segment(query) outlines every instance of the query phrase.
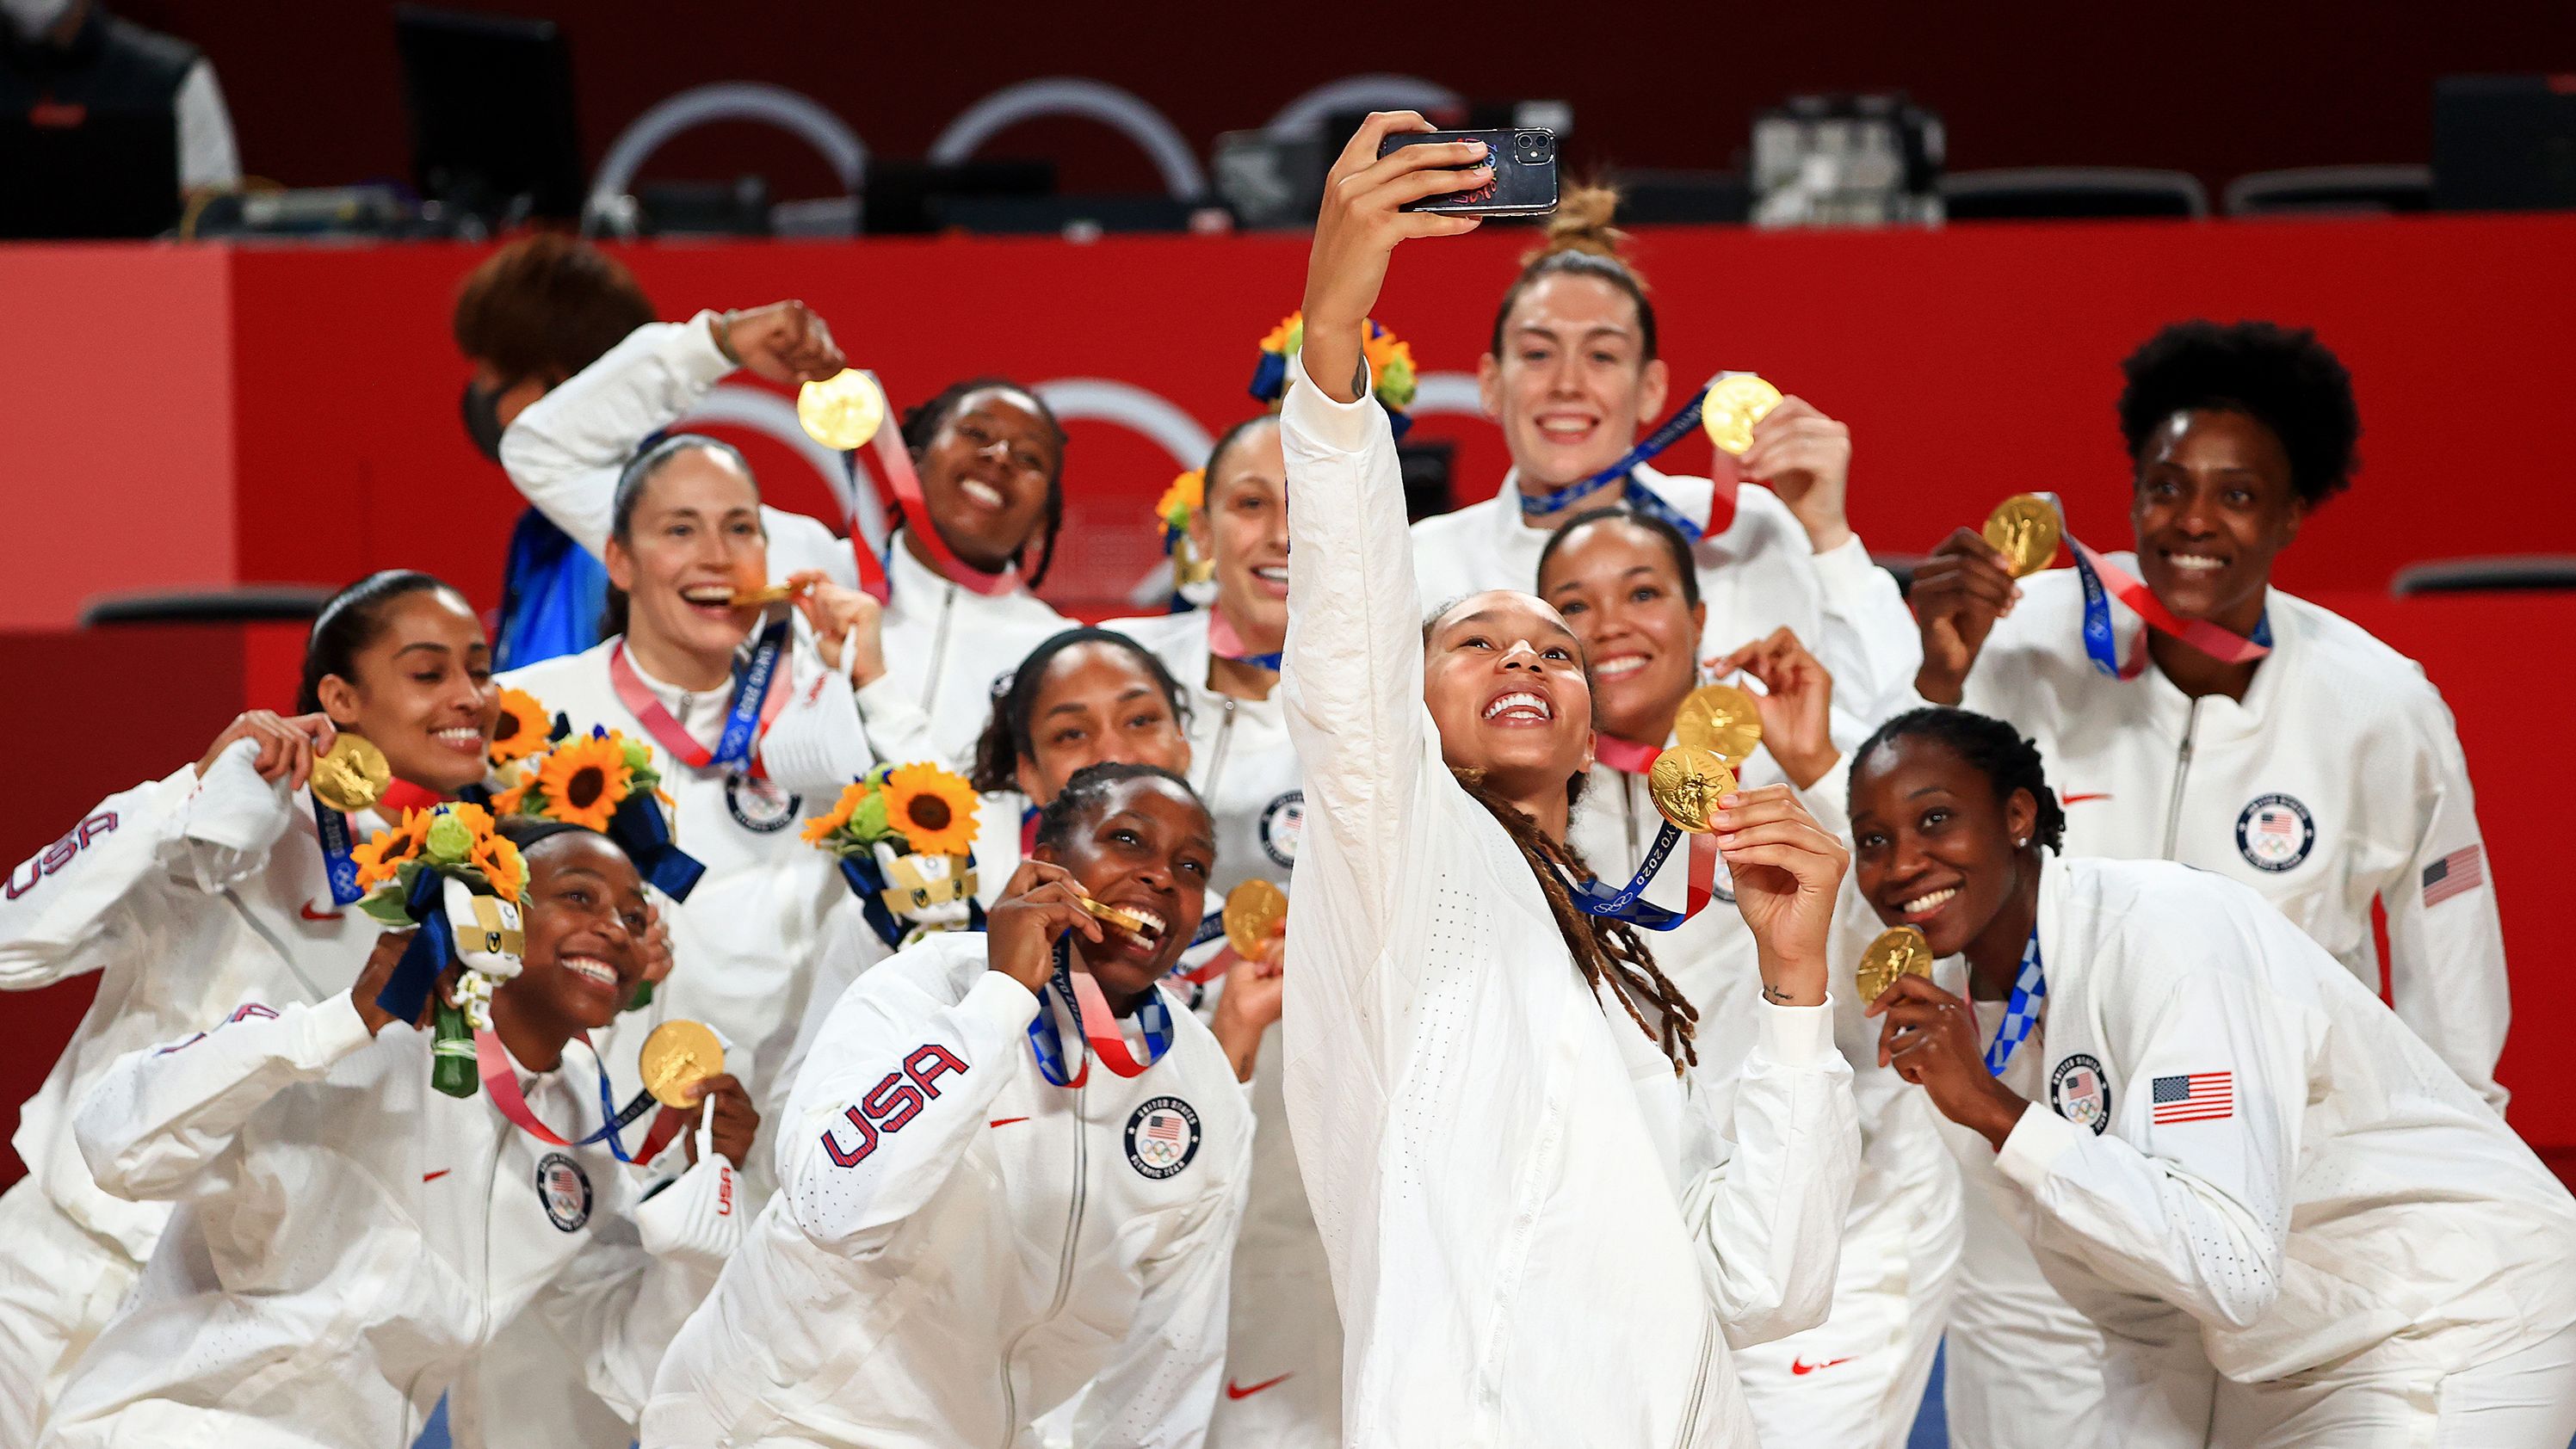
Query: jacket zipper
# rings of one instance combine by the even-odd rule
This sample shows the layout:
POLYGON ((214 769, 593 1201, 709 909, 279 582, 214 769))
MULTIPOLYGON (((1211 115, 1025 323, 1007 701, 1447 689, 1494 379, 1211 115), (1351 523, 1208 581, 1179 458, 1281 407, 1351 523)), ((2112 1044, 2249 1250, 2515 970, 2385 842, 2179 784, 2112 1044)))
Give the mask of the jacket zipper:
POLYGON ((2192 757, 2197 718, 2201 698, 2195 697, 2190 701, 2185 730, 2177 757, 2177 766, 2168 807, 2164 845, 2162 855, 2167 860, 2177 860, 2179 823, 2184 789, 2192 757))
POLYGON ((1677 1449, 1687 1449, 1694 1437, 1701 1413, 1713 1358, 1713 1327, 1704 1321, 1702 1333, 1700 1358, 1675 1444, 1677 1449))
POLYGON ((1059 1258, 1059 1279, 1047 1312, 1018 1330, 1006 1346, 999 1366, 1003 1396, 1005 1436, 998 1449, 1012 1449, 1020 1427, 1011 1368, 1021 1343, 1037 1327, 1054 1319, 1062 1310, 1069 1295, 1079 1235, 1087 1199, 1087 1118, 1082 1108, 1087 1097, 1087 1085, 1074 1091, 1074 1168, 1065 1235, 1059 1258))
POLYGON ((1227 759, 1231 733, 1235 725, 1237 702, 1231 697, 1224 697, 1222 701, 1223 715, 1217 737, 1212 750, 1208 771, 1199 791, 1203 798, 1213 800, 1216 795, 1217 784, 1227 759))
POLYGON ((925 715, 930 715, 944 669, 944 654, 957 591, 955 583, 943 584, 944 589, 939 617, 934 631, 933 647, 920 706, 925 715))

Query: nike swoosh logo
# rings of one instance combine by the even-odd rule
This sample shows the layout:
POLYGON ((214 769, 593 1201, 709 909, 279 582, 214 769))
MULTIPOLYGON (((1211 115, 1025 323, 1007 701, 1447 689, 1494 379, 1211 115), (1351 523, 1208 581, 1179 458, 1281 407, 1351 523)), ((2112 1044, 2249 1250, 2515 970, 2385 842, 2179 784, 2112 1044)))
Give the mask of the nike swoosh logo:
POLYGON ((1802 1376, 1820 1369, 1832 1367, 1850 1361, 1849 1356, 1811 1364, 1799 1359, 1793 1359, 1792 1375, 1802 1376))
POLYGON ((2060 804, 2065 805, 2111 799, 2109 792, 2094 792, 2092 793, 2069 793, 2060 797, 2060 804))
POLYGON ((299 908, 302 918, 307 921, 322 922, 342 920, 345 912, 337 910, 326 912, 317 912, 309 901, 301 904, 299 908))
POLYGON ((988 1126, 997 1128, 1002 1126, 1031 1120, 1025 1116, 1000 1119, 994 1119, 988 1122, 988 1126))
POLYGON ((1283 1374, 1257 1384, 1246 1387, 1238 1387, 1230 1378, 1224 1386, 1227 1397, 1232 1400, 1241 1400, 1275 1386, 1289 1377, 1293 1376, 1293 1372, 1283 1374))
POLYGON ((426 1183, 434 1181, 449 1174, 453 1169, 442 1169, 436 1171, 425 1173, 422 1180, 426 1183))

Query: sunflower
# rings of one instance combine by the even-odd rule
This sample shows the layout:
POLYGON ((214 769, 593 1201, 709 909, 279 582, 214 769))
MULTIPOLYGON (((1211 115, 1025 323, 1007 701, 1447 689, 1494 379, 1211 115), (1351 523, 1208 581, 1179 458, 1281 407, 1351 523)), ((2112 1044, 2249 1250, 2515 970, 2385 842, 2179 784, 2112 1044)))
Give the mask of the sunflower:
POLYGON ((604 831, 629 790, 630 774, 621 746, 615 740, 600 738, 569 739, 547 755, 539 771, 538 784, 545 799, 544 814, 554 820, 604 831))
POLYGON ((1166 532, 1187 529, 1192 515, 1204 507, 1204 470, 1193 469, 1178 475, 1163 493, 1155 506, 1155 515, 1165 525, 1166 532))
POLYGON ((525 863, 515 844, 504 837, 491 836, 478 840, 468 862, 481 872, 496 894, 504 901, 519 902, 526 884, 527 875, 525 863))
POLYGON ((965 780, 934 764, 918 763, 895 767, 886 781, 890 822, 903 835, 912 854, 966 855, 971 849, 977 826, 977 797, 965 780))
POLYGON ((417 856, 422 846, 430 817, 427 812, 412 808, 400 823, 378 833, 352 851, 351 859, 358 868, 357 885, 363 891, 377 884, 395 879, 399 863, 417 856))
POLYGON ((489 749, 489 760, 495 769, 534 754, 544 749, 547 743, 549 716, 541 702, 525 691, 504 687, 500 692, 496 725, 489 749))
POLYGON ((821 816, 808 819, 801 828, 801 836, 805 843, 819 845, 847 824, 860 801, 873 792, 873 787, 862 781, 845 787, 832 810, 821 816))
POLYGON ((517 783, 496 793, 492 798, 491 810, 495 815, 504 818, 522 812, 533 784, 532 777, 522 775, 517 783))

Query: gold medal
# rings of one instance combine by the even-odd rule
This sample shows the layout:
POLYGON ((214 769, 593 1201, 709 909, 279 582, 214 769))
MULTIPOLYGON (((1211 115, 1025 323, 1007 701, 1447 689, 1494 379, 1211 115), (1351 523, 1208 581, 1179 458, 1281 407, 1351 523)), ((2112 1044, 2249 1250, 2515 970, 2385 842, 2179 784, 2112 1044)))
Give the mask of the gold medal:
POLYGON ((380 749, 364 737, 343 731, 338 733, 330 750, 315 759, 308 782, 312 795, 328 807, 346 814, 370 809, 380 799, 391 780, 389 763, 380 749))
POLYGON ((729 601, 732 608, 761 607, 798 598, 810 589, 811 580, 792 583, 770 584, 735 592, 729 601))
POLYGON ((1648 791, 1658 811, 1677 828, 1692 833, 1709 833, 1721 798, 1738 788, 1732 771, 1723 758, 1708 749, 1682 746, 1662 751, 1648 771, 1648 791))
POLYGON ((2058 509, 2046 496, 2024 492, 2005 499, 1990 515, 1982 528, 1983 539, 2005 557, 2010 574, 2017 579, 2044 569, 2059 550, 2063 524, 2058 509))
POLYGON ((1751 448, 1753 426, 1784 399, 1782 393, 1770 383, 1753 373, 1735 373, 1722 376, 1710 388, 1702 404, 1702 425, 1716 447, 1739 458, 1751 448))
POLYGON ((667 1107, 684 1109, 694 1104, 689 1089, 723 1072, 724 1054, 720 1041, 709 1027, 692 1020, 675 1019, 664 1022, 648 1035, 641 1047, 638 1063, 643 1084, 655 1099, 667 1107))
POLYGON ((1094 900, 1085 895, 1078 903, 1084 911, 1101 921, 1125 931, 1149 943, 1157 941, 1161 934, 1160 929, 1134 912, 1094 900))
POLYGON ((1680 746, 1709 751, 1725 759, 1731 768, 1740 767, 1761 740, 1761 721, 1756 702, 1751 694, 1731 685, 1713 684, 1697 688, 1681 703, 1674 725, 1674 737, 1680 746))
POLYGON ((1222 917, 1227 941, 1238 957, 1255 959, 1287 913, 1288 899, 1277 886, 1263 879, 1250 878, 1237 885, 1226 897, 1222 917))
POLYGON ((1933 957, 1926 939, 1920 930, 1912 926, 1900 926, 1882 933, 1866 949, 1855 974, 1859 997, 1863 1005, 1874 1001, 1904 975, 1931 976, 1933 957))
POLYGON ((799 422, 808 435, 828 447, 843 450, 857 449, 871 441, 887 417, 887 399, 880 385, 870 374, 856 369, 846 369, 828 380, 806 382, 800 387, 796 405, 799 422))

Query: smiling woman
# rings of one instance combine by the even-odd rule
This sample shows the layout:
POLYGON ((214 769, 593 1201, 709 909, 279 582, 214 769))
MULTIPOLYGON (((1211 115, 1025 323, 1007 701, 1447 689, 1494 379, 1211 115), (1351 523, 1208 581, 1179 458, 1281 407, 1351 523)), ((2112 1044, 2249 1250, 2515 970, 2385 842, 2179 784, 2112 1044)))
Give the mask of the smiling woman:
POLYGON ((480 782, 497 711, 487 641, 477 616, 458 592, 427 573, 385 570, 350 585, 324 605, 307 642, 297 716, 254 711, 231 722, 197 761, 103 801, 67 830, 60 843, 14 871, 0 905, 0 989, 31 989, 86 972, 99 972, 96 1003, 20 1120, 16 1141, 31 1171, 0 1197, 0 1235, 29 1249, 0 1256, 0 1442, 29 1443, 62 1374, 101 1327, 152 1251, 171 1207, 113 1197, 96 1185, 72 1135, 72 1114, 82 1095, 121 1054, 178 1036, 230 1010, 246 992, 279 1007, 343 992, 366 960, 374 929, 359 911, 357 842, 393 826, 405 812, 480 782), (343 811, 316 798, 309 781, 323 753, 345 760, 366 744, 380 752, 391 777, 382 794, 343 811))
POLYGON ((1725 796, 1714 815, 1742 914, 1761 945, 1762 1031, 1728 1112, 1718 1108, 1690 1070, 1690 1017, 1634 934, 1570 906, 1568 802, 1593 754, 1592 699, 1576 638, 1553 608, 1526 593, 1479 592, 1422 623, 1390 423, 1368 393, 1361 335, 1399 241, 1469 231, 1475 221, 1400 210, 1404 202, 1482 182, 1481 146, 1432 142, 1377 155, 1388 135, 1431 128, 1416 115, 1373 115, 1336 163, 1316 231, 1283 426, 1293 508, 1285 698, 1312 814, 1291 906, 1286 1102, 1349 1336, 1342 1425, 1351 1442, 1752 1444, 1755 1439, 1727 1346, 1781 1336, 1823 1317, 1859 1150, 1847 1068, 1831 1048, 1824 951, 1843 856, 1781 786, 1725 796))
MULTIPOLYGON (((2450 712, 2420 667, 2338 615, 2270 585, 2271 565, 2307 516, 2349 484, 2359 426, 2349 376, 2315 335, 2261 322, 2168 327, 2127 359, 2120 413, 2136 552, 2101 555, 2102 598, 2076 568, 2012 577, 1978 533, 1959 530, 1915 574, 1922 702, 1965 705, 2031 736, 2065 794, 2067 849, 2076 855, 2174 860, 2234 879, 2262 893, 2371 991, 2382 979, 2375 913, 2385 919, 2387 983, 2397 1013, 2453 1071, 2500 1110, 2505 1096, 2491 1076, 2510 1014, 2501 934, 2465 759, 2450 712), (2248 644, 2215 658, 2172 631, 2199 623, 2248 644)), ((1960 1441, 2066 1442, 2099 1412, 2105 1390, 2083 1356, 2062 1351, 2091 1332, 2048 1286, 2018 1240, 1971 1214, 1960 1318, 1950 1335, 1950 1413, 1960 1441), (2061 1367, 2045 1379, 2028 1368, 2043 1359, 2061 1367)))
POLYGON ((1149 766, 1108 762, 1077 771, 1047 805, 1034 849, 990 913, 990 931, 937 933, 866 972, 829 1011, 798 1081, 780 1159, 782 1183, 713 1295, 672 1344, 642 1426, 648 1445, 1020 1443, 1041 1415, 1070 1403, 1074 1443, 1198 1442, 1221 1375, 1227 1264, 1244 1196, 1253 1122, 1235 1071, 1215 1039, 1162 984, 1201 909, 1214 847, 1206 808, 1179 777, 1149 766), (1094 917, 1094 903, 1148 922, 1141 934, 1094 917))

